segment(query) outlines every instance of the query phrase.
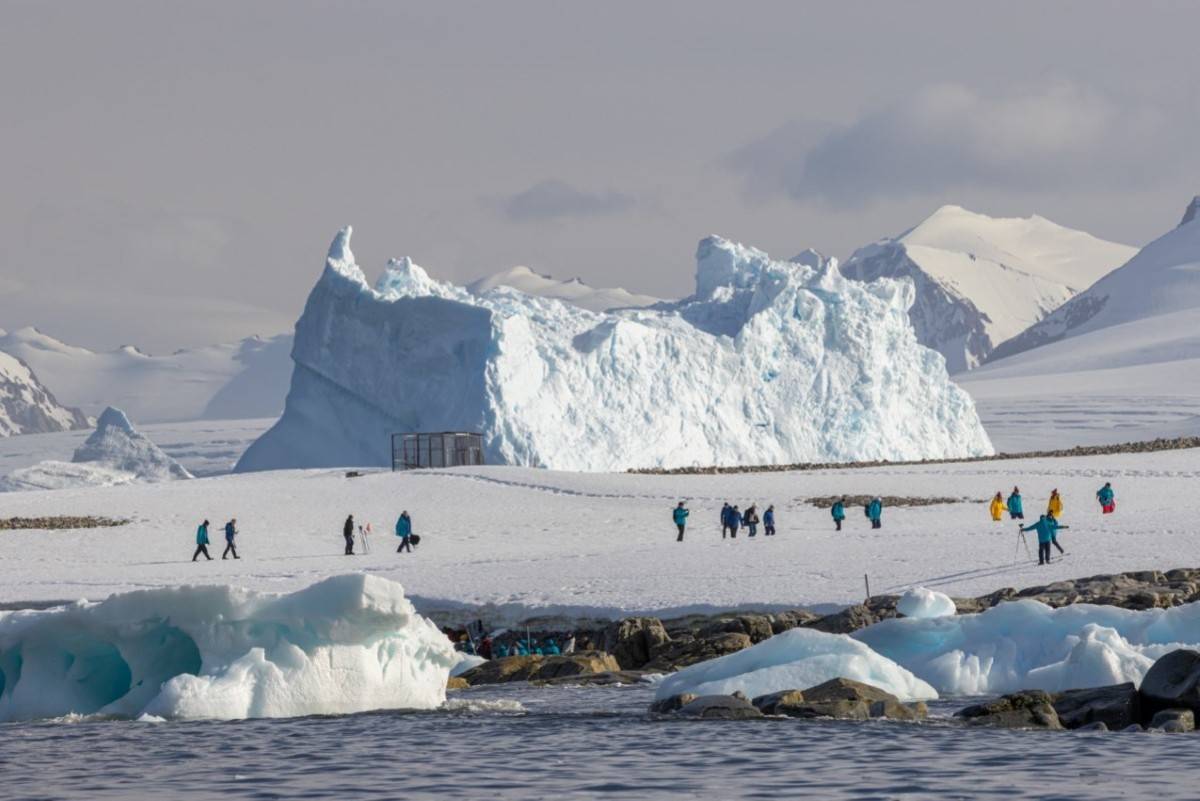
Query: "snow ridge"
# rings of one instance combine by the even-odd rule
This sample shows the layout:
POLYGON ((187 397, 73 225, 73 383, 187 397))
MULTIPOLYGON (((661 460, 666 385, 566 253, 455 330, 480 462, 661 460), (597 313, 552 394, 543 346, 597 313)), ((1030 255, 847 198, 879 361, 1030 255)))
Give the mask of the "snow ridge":
POLYGON ((771 260, 766 253, 713 236, 701 241, 697 253, 696 294, 677 303, 602 314, 499 287, 479 295, 433 279, 411 260, 391 261, 373 290, 352 259, 349 227, 336 236, 325 268, 296 327, 292 386, 283 418, 244 454, 237 470, 390 464, 390 434, 402 431, 476 430, 483 433, 489 462, 592 471, 664 466, 899 459, 992 452, 969 397, 949 381, 941 356, 917 344, 906 314, 914 299, 910 284, 886 279, 864 284, 845 280, 832 262, 821 268, 771 260))
POLYGON ((5 353, 0 353, 0 437, 34 433, 44 433, 87 428, 90 423, 81 411, 61 405, 50 391, 42 384, 29 366, 20 359, 5 353))

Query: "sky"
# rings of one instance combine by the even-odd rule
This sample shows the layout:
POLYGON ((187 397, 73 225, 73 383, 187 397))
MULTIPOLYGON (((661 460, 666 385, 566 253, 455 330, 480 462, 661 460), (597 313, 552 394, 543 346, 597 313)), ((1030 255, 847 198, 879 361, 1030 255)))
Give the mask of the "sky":
POLYGON ((1200 185, 1200 78, 1194 52, 1200 2, 601 2, 59 2, 0 0, 0 328, 33 325, 68 342, 99 349, 134 344, 153 353, 291 330, 338 228, 352 223, 357 260, 372 278, 390 257, 410 256, 436 277, 463 282, 523 264, 544 274, 667 297, 690 294, 696 241, 714 232, 786 258, 808 247, 843 258, 863 244, 904 231, 947 202, 1001 217, 1037 214, 1110 240, 1141 245, 1174 226, 1200 185))

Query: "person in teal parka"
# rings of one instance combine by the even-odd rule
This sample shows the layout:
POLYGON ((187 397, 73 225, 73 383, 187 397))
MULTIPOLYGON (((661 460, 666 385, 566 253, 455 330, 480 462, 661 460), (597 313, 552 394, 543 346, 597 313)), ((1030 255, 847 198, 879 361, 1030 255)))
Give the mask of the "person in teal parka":
POLYGON ((686 509, 684 501, 679 501, 677 506, 672 513, 673 520, 678 530, 677 542, 683 542, 686 523, 690 510, 686 509))
POLYGON ((1020 532, 1036 531, 1038 542, 1038 565, 1050 564, 1050 550, 1057 526, 1055 519, 1043 514, 1037 522, 1029 526, 1020 527, 1020 532))
POLYGON ((835 523, 837 532, 842 530, 842 523, 845 519, 846 515, 845 508, 845 503, 846 499, 844 497, 839 500, 835 501, 831 509, 832 518, 835 523))
POLYGON ((881 528, 881 518, 883 506, 882 499, 878 497, 874 497, 867 506, 867 516, 871 519, 873 529, 877 529, 881 528))
POLYGON ((1023 500, 1021 496, 1019 488, 1014 486, 1013 490, 1007 500, 1007 508, 1010 515, 1010 519, 1017 520, 1024 520, 1023 509, 1023 500))
POLYGON ((397 553, 404 551, 412 553, 411 541, 412 531, 412 526, 411 519, 405 509, 401 514, 397 521, 395 528, 396 535, 401 538, 400 543, 397 549, 397 553))
POLYGON ((1110 482, 1106 482, 1106 484, 1095 494, 1102 508, 1103 514, 1111 514, 1115 509, 1115 493, 1110 482))
POLYGON ((209 542, 208 530, 210 523, 206 518, 200 525, 197 530, 196 537, 197 546, 192 558, 193 563, 201 553, 210 561, 212 558, 207 549, 209 542))

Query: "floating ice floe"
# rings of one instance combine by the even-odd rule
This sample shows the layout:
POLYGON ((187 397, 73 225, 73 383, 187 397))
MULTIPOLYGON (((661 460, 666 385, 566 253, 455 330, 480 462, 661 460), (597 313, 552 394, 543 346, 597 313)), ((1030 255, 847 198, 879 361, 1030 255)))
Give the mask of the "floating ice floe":
POLYGON ((896 609, 902 615, 909 618, 932 618, 955 615, 957 610, 953 600, 945 594, 922 587, 917 587, 904 592, 897 602, 896 609))
POLYGON ((445 684, 455 657, 451 643, 431 622, 416 613, 399 584, 369 575, 336 576, 291 594, 271 594, 218 586, 191 586, 116 594, 98 604, 84 601, 50 610, 0 612, 0 721, 95 714, 147 719, 284 717, 317 714, 340 714, 379 709, 432 709, 445 702, 445 684))

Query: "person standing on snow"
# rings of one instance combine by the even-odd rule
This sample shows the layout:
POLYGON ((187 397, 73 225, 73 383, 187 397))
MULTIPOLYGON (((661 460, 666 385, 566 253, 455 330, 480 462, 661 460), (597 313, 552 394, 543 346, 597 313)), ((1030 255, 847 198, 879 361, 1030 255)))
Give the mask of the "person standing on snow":
POLYGON ((774 536, 776 532, 774 507, 771 504, 763 515, 764 531, 764 536, 774 536))
POLYGON ((1054 534, 1054 525, 1048 515, 1042 515, 1037 523, 1024 527, 1019 527, 1020 532, 1036 531, 1038 540, 1038 565, 1050 564, 1050 549, 1054 534))
POLYGON ((1057 519, 1061 517, 1064 506, 1060 495, 1058 489, 1054 489, 1050 497, 1047 508, 1047 514, 1057 519))
POLYGON ((743 515, 743 524, 748 528, 749 532, 748 536, 752 538, 756 536, 759 519, 757 512, 756 505, 751 504, 743 515))
POLYGON ((990 504, 990 513, 993 521, 998 522, 1002 520, 1003 513, 1005 510, 1005 504, 1003 499, 1002 492, 997 492, 990 504))
POLYGON ((723 506, 720 517, 722 528, 722 539, 725 539, 727 534, 732 531, 731 521, 732 507, 726 502, 723 506))
POLYGON ((881 520, 883 505, 881 497, 874 497, 867 506, 866 512, 872 523, 872 529, 881 529, 881 520))
MULTIPOLYGON (((1047 515, 1047 520, 1051 527, 1050 542, 1053 546, 1059 550, 1060 554, 1065 554, 1065 551, 1057 540, 1057 531, 1061 529, 1067 529, 1070 527, 1060 525, 1054 516, 1047 515)), ((1046 553, 1049 554, 1049 548, 1046 553)), ((1049 561, 1048 556, 1046 561, 1049 561)))
POLYGON ((343 532, 345 547, 344 555, 354 555, 354 525, 353 516, 349 515, 344 523, 343 532))
POLYGON ((405 509, 401 514, 397 521, 395 528, 396 535, 401 538, 400 543, 397 549, 397 553, 404 551, 412 553, 411 541, 412 533, 412 524, 410 516, 405 509))
POLYGON ((226 559, 231 552, 234 559, 240 559, 237 553, 235 545, 235 538, 237 533, 236 524, 236 518, 232 518, 225 526, 224 529, 225 537, 227 544, 225 551, 223 552, 222 559, 226 559))
POLYGON ((831 509, 832 518, 836 526, 836 531, 842 531, 842 523, 845 519, 845 504, 846 500, 844 497, 834 503, 831 509))
POLYGON ((1023 501, 1018 487, 1014 486, 1013 490, 1007 500, 1007 506, 1011 520, 1023 520, 1023 501))
POLYGON ((1104 486, 1095 494, 1102 508, 1102 514, 1110 514, 1115 511, 1115 494, 1110 482, 1106 482, 1104 486))
POLYGON ((212 559, 207 549, 209 542, 208 530, 209 526, 209 522, 206 518, 200 525, 197 530, 196 537, 197 546, 191 561, 195 562, 199 555, 203 554, 208 560, 212 559))
POLYGON ((677 506, 672 513, 673 520, 678 530, 677 542, 682 542, 684 538, 686 523, 690 511, 686 509, 684 501, 679 501, 677 506))

